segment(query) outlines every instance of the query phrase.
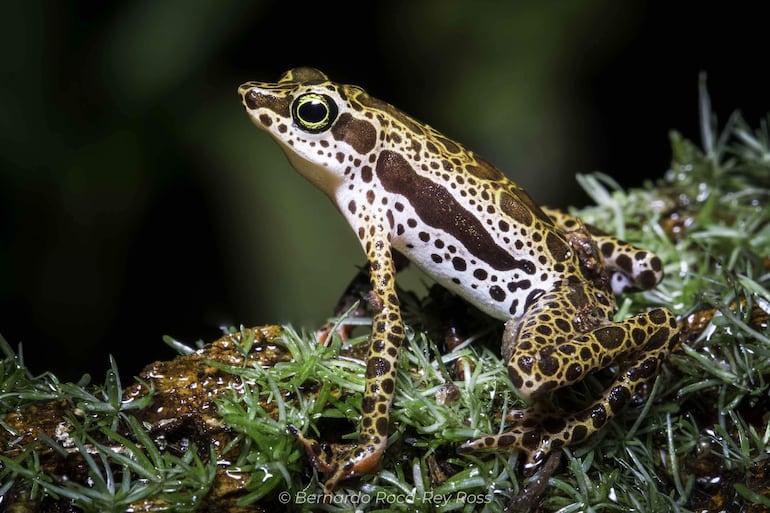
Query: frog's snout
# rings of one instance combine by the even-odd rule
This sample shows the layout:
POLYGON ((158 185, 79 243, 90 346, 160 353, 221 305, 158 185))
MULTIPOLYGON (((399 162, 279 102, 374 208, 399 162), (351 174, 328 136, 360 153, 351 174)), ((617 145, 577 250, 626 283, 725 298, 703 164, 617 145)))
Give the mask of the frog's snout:
POLYGON ((250 110, 255 110, 258 106, 258 100, 259 94, 251 83, 244 83, 238 87, 238 93, 244 106, 250 110))

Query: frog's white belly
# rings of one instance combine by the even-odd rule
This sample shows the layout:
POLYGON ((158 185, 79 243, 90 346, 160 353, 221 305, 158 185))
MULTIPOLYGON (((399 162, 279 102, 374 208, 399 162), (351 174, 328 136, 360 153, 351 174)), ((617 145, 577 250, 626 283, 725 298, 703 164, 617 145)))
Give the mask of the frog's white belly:
POLYGON ((475 256, 459 241, 445 232, 436 233, 425 227, 418 231, 409 230, 392 240, 393 247, 406 256, 420 269, 439 283, 494 318, 505 320, 519 317, 522 313, 530 295, 540 295, 545 291, 552 289, 555 284, 552 273, 547 273, 540 270, 530 274, 519 268, 502 271, 491 268, 475 256))

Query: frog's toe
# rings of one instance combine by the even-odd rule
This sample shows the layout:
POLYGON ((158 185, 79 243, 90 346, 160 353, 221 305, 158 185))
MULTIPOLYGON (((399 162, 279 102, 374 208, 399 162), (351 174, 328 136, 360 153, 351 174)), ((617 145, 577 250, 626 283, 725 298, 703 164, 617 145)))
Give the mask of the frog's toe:
POLYGON ((526 475, 534 472, 552 451, 560 448, 563 444, 561 440, 551 438, 543 435, 540 430, 533 428, 515 428, 499 435, 488 435, 466 443, 457 448, 459 453, 483 450, 520 450, 526 457, 524 468, 526 475))
POLYGON ((340 481, 359 476, 373 473, 377 470, 384 447, 371 444, 344 444, 321 442, 303 435, 297 427, 289 425, 288 430, 304 447, 309 459, 315 468, 323 474, 324 491, 327 495, 334 491, 340 481))
POLYGON ((533 471, 543 462, 548 454, 564 446, 569 438, 568 429, 564 414, 547 401, 537 401, 530 408, 510 411, 506 418, 511 424, 506 432, 495 435, 487 435, 466 443, 458 448, 458 452, 463 453, 480 450, 519 450, 526 455, 525 471, 533 471))

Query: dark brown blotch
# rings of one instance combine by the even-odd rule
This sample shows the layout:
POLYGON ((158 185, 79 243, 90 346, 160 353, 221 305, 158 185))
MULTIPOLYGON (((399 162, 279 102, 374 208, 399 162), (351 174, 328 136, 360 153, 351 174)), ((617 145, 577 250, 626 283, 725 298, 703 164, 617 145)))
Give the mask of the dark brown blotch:
POLYGON ((246 105, 251 111, 260 108, 265 108, 277 113, 282 117, 289 118, 290 104, 287 98, 269 94, 262 93, 255 89, 251 89, 244 97, 244 101, 246 105))
POLYGON ((359 153, 364 154, 369 152, 373 149, 377 139, 377 132, 373 124, 367 121, 356 118, 349 113, 342 113, 334 124, 331 131, 333 136, 337 140, 343 141, 350 145, 359 153))
POLYGON ((385 375, 390 372, 391 366, 389 362, 385 359, 380 357, 374 357, 368 359, 367 366, 366 377, 369 378, 375 377, 379 377, 385 375))
POLYGON ((622 270, 627 273, 631 273, 633 264, 631 258, 625 254, 620 254, 615 260, 616 265, 622 270))
POLYGON ((540 443, 540 435, 535 431, 531 431, 526 433, 522 437, 522 447, 531 451, 535 450, 539 447, 540 443))
POLYGON ((594 331, 594 336, 605 349, 616 349, 625 339, 625 332, 622 328, 615 326, 608 326, 594 331))
POLYGON ((546 238, 546 245, 550 253, 555 260, 560 262, 568 259, 572 253, 569 245, 566 240, 558 236, 553 232, 549 232, 546 238))
POLYGON ((487 162, 477 157, 475 164, 466 164, 465 169, 472 175, 480 179, 494 181, 499 181, 504 179, 504 175, 490 164, 487 162))
POLYGON ((566 378, 571 382, 575 382, 581 377, 582 373, 582 366, 576 363, 569 366, 565 374, 566 378))
POLYGON ((364 182, 371 182, 373 175, 372 168, 369 166, 363 166, 361 169, 361 177, 364 182))
POLYGON ((617 412, 630 398, 630 393, 628 388, 619 385, 614 387, 610 392, 608 398, 608 402, 612 412, 617 412))
MULTIPOLYGON (((427 178, 417 174, 403 156, 396 152, 386 150, 379 153, 375 171, 383 186, 387 191, 403 195, 415 210, 423 224, 437 228, 450 234, 462 243, 469 252, 492 267, 499 270, 507 270, 518 268, 529 274, 534 273, 535 269, 531 261, 515 259, 508 250, 499 246, 478 217, 463 207, 449 190, 427 178)), ((407 224, 416 226, 416 221, 410 219, 407 224)))
POLYGON ((559 363, 558 359, 552 356, 546 356, 539 359, 538 364, 538 368, 544 375, 549 376, 553 376, 557 372, 559 367, 559 363))
POLYGON ((590 410, 590 416, 596 429, 600 428, 606 423, 607 419, 607 413, 605 408, 601 405, 595 405, 590 410))
POLYGON ((271 117, 266 114, 262 113, 264 114, 260 114, 259 118, 260 124, 261 122, 263 126, 268 127, 272 124, 272 120, 271 117))
POLYGON ((657 279, 656 274, 650 270, 646 270, 639 274, 638 280, 637 280, 640 286, 644 289, 650 289, 654 287, 657 283, 657 279))
POLYGON ((583 440, 587 437, 588 433, 587 428, 583 425, 578 425, 573 428, 571 436, 571 442, 575 443, 579 442, 583 440))
POLYGON ((374 398, 369 396, 365 396, 362 400, 362 412, 365 413, 371 413, 374 411, 375 407, 375 403, 374 398))
POLYGON ((436 136, 437 141, 444 146, 444 147, 449 153, 456 154, 461 152, 461 148, 453 141, 449 139, 442 136, 436 136))
POLYGON ((376 424, 376 430, 377 434, 384 438, 387 436, 388 426, 388 419, 385 415, 377 419, 376 424))
POLYGON ((533 219, 531 214, 527 207, 515 198, 510 193, 503 192, 500 196, 499 205, 501 210, 519 224, 526 226, 531 226, 533 219))

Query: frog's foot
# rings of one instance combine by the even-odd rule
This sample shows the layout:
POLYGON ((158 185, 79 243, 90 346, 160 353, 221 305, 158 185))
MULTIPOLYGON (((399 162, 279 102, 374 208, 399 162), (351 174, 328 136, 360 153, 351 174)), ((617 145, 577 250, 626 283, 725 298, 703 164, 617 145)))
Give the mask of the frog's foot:
POLYGON ((565 432, 568 426, 565 420, 569 415, 553 406, 549 401, 544 399, 535 403, 529 408, 521 410, 514 410, 509 413, 506 419, 513 422, 509 430, 501 434, 484 436, 464 444, 458 448, 458 452, 463 453, 479 450, 500 450, 513 449, 522 451, 526 455, 525 472, 531 473, 541 464, 550 453, 561 448, 570 441, 565 432))
POLYGON ((340 444, 334 443, 320 442, 304 436, 296 426, 289 425, 288 430, 304 447, 309 458, 317 470, 323 474, 324 492, 327 496, 332 493, 340 481, 367 474, 374 473, 378 468, 385 444, 363 443, 340 444))

